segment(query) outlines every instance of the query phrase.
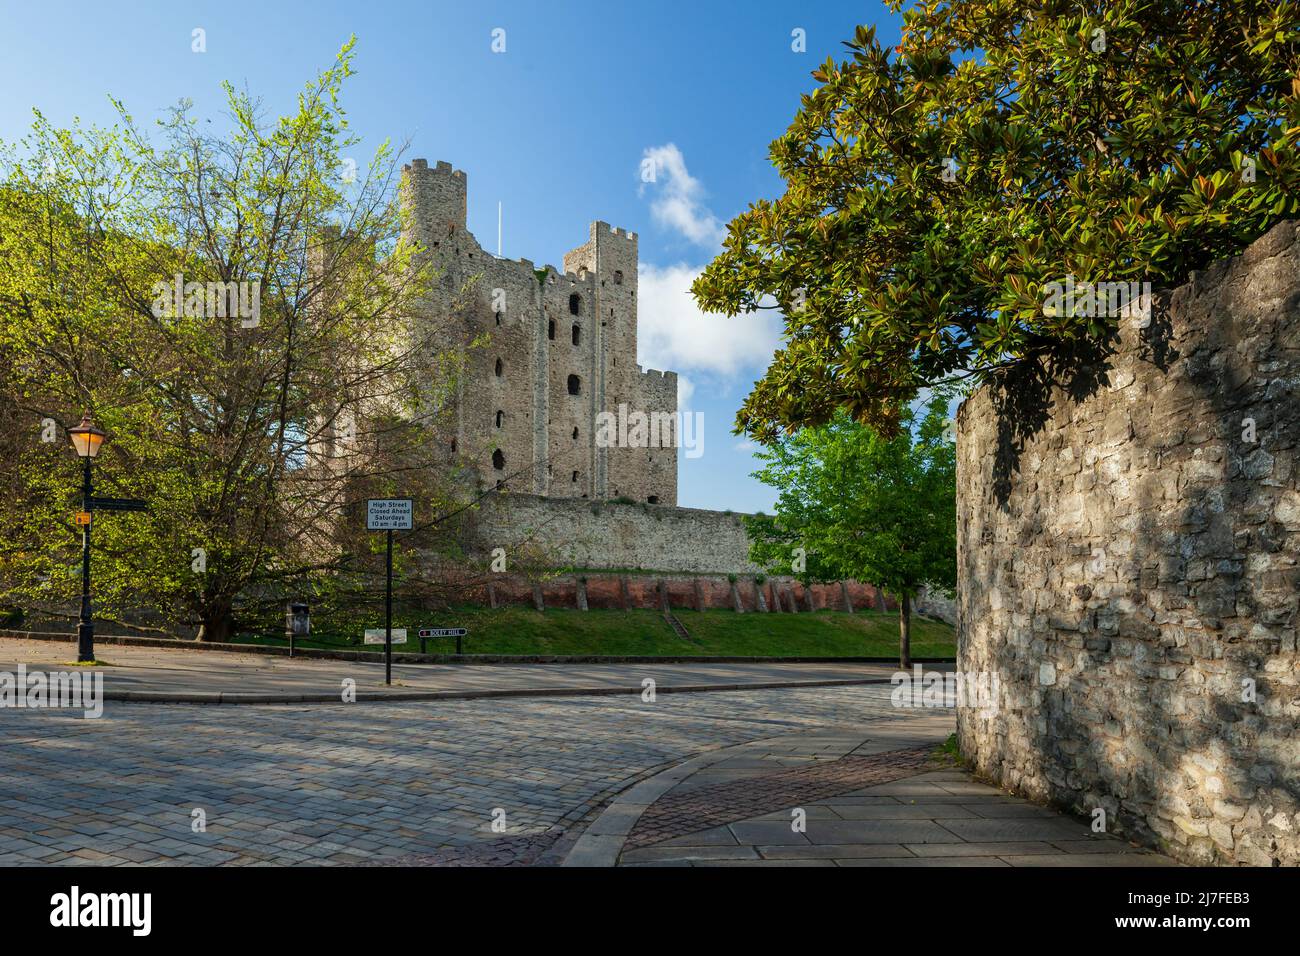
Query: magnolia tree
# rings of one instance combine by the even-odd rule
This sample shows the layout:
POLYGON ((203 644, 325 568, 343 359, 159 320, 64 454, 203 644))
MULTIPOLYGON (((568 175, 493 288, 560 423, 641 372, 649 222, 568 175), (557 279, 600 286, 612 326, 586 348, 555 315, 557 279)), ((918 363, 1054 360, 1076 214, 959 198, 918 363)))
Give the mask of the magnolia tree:
POLYGON ((905 12, 901 45, 884 49, 870 28, 859 28, 842 62, 827 59, 787 132, 771 145, 771 159, 787 185, 782 197, 757 202, 730 223, 722 252, 693 286, 702 308, 731 315, 768 307, 784 312, 786 341, 738 414, 738 427, 765 442, 784 430, 828 422, 838 410, 892 432, 921 385, 958 377, 977 381, 1010 364, 1043 359, 1064 345, 1106 342, 1117 323, 1116 294, 1131 283, 1176 284, 1201 265, 1236 252, 1279 220, 1296 215, 1300 194, 1300 74, 1300 5, 1269 0, 1120 0, 1102 3, 1049 0, 929 0, 905 12))
POLYGON ((359 167, 339 97, 353 60, 350 42, 335 62, 304 89, 294 113, 269 120, 250 96, 227 86, 229 118, 210 126, 182 103, 148 135, 120 105, 121 123, 111 129, 57 129, 38 114, 30 138, 6 149, 0 192, 0 427, 6 504, 0 515, 0 602, 57 614, 77 588, 74 516, 79 478, 64 432, 87 409, 109 437, 95 468, 98 494, 147 499, 148 513, 95 515, 95 610, 105 616, 149 608, 160 624, 193 623, 204 639, 227 639, 241 620, 266 619, 287 595, 347 587, 369 567, 373 542, 356 519, 368 495, 417 497, 421 511, 413 544, 436 549, 441 515, 463 507, 437 480, 444 442, 434 438, 460 361, 432 323, 412 319, 430 277, 420 253, 404 240, 395 152, 386 144, 359 167))

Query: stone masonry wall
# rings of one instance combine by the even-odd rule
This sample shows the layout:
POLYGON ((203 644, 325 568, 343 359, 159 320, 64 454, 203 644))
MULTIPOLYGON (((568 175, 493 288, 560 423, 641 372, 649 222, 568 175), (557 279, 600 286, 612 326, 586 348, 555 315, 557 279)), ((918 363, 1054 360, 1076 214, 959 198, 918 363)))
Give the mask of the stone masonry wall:
POLYGON ((508 554, 545 553, 551 564, 567 564, 575 567, 674 572, 698 572, 756 574, 761 570, 748 561, 748 540, 739 515, 715 511, 618 502, 551 498, 522 494, 486 498, 474 521, 470 557, 486 560, 493 548, 505 548, 508 554))
POLYGON ((990 712, 959 710, 959 743, 981 772, 1009 789, 1089 814, 1105 808, 1109 827, 1193 863, 1300 865, 1300 666, 1296 638, 1300 535, 1300 240, 1295 223, 1282 223, 1236 258, 1220 262, 1123 319, 1114 352, 1075 365, 1067 377, 1018 372, 1013 380, 977 391, 959 411, 959 667, 999 675, 1002 703, 990 712))

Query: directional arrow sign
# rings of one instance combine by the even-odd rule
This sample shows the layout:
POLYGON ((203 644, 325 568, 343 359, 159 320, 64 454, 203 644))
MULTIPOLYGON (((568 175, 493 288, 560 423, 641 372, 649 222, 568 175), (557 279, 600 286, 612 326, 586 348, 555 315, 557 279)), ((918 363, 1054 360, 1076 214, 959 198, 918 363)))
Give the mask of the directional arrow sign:
POLYGON ((418 636, 421 638, 462 637, 467 635, 467 628, 422 628, 418 630, 418 636))
POLYGON ((146 501, 139 499, 100 497, 90 497, 87 502, 90 510, 120 511, 127 512, 142 512, 149 510, 149 505, 146 501))

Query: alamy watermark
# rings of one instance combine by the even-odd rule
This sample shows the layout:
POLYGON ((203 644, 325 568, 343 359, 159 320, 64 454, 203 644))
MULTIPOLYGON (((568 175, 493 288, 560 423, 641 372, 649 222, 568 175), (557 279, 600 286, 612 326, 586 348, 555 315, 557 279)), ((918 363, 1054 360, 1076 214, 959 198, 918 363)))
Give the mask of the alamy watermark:
POLYGON ((96 671, 35 671, 28 673, 25 664, 19 663, 16 674, 0 670, 0 709, 81 709, 85 718, 94 720, 103 714, 103 673, 96 671))
POLYGON ((177 273, 171 281, 160 280, 154 284, 152 313, 156 318, 173 317, 240 318, 241 328, 254 328, 260 324, 261 298, 260 280, 217 282, 185 282, 182 274, 177 273))
POLYGON ((80 927, 101 928, 107 927, 130 928, 134 937, 150 936, 151 924, 152 894, 147 892, 111 893, 82 892, 76 884, 66 893, 56 893, 51 898, 50 926, 58 928, 76 928, 80 927))
POLYGON ((926 671, 919 665, 914 665, 912 672, 898 671, 891 678, 891 704, 897 708, 971 708, 989 716, 998 709, 1002 693, 1001 680, 995 672, 955 672, 926 671))
POLYGON ((600 448, 682 448, 687 458, 702 457, 704 445, 703 412, 659 412, 629 411, 627 403, 619 403, 617 412, 601 411, 595 417, 595 445, 600 448))
POLYGON ((1130 308, 1139 305, 1151 296, 1151 284, 1147 282, 1076 282, 1073 275, 1066 275, 1063 281, 1050 281, 1043 286, 1044 300, 1043 308, 1045 313, 1052 316, 1085 317, 1116 317, 1127 313, 1130 308))

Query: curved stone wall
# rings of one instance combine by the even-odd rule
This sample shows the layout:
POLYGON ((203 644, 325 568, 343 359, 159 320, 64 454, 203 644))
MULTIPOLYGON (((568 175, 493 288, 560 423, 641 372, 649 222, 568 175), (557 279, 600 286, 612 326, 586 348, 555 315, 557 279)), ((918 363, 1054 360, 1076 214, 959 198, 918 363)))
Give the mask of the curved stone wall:
POLYGON ((981 773, 1015 791, 1091 815, 1104 809, 1107 828, 1156 845, 1188 862, 1300 865, 1300 658, 1297 654, 1296 615, 1300 584, 1300 244, 1295 223, 1282 223, 1235 259, 1223 261, 1123 318, 1117 343, 1110 354, 1085 356, 1063 374, 1031 368, 974 394, 962 407, 958 422, 959 666, 997 674, 1004 694, 999 708, 958 713, 961 748, 981 773))

